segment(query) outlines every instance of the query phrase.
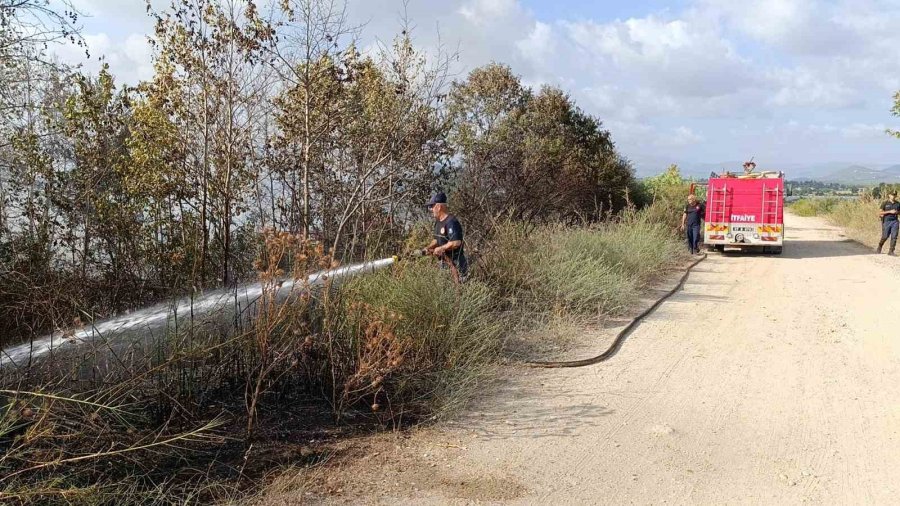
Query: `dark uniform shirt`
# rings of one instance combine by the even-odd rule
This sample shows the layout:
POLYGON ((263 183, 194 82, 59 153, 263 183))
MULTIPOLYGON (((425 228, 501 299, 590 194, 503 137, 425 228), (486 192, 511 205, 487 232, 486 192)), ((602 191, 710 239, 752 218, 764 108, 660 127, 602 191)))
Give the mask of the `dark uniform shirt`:
MULTIPOLYGON (((888 201, 883 203, 882 208, 881 206, 882 211, 900 211, 900 200, 893 203, 888 201)), ((883 222, 889 222, 898 221, 898 214, 886 214, 883 218, 883 222)))
POLYGON ((695 205, 686 204, 684 211, 686 215, 686 227, 699 227, 705 214, 705 205, 699 201, 695 205))
MULTIPOLYGON (((464 236, 462 226, 456 217, 452 216, 448 216, 444 221, 436 221, 434 227, 434 238, 437 242, 437 246, 442 246, 452 241, 463 241, 464 236)), ((457 248, 447 253, 458 270, 461 275, 466 275, 468 267, 467 260, 464 253, 464 243, 457 248)))

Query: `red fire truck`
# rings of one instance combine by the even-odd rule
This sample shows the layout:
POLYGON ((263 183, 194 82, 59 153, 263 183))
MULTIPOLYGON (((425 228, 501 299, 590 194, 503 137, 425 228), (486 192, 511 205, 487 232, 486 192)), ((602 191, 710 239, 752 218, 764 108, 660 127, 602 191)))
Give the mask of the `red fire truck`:
POLYGON ((784 199, 785 193, 784 176, 782 172, 752 172, 752 167, 747 171, 749 161, 745 166, 745 174, 736 175, 727 172, 709 179, 707 188, 704 241, 708 248, 721 251, 762 249, 764 253, 780 254, 783 250, 784 234, 784 199))

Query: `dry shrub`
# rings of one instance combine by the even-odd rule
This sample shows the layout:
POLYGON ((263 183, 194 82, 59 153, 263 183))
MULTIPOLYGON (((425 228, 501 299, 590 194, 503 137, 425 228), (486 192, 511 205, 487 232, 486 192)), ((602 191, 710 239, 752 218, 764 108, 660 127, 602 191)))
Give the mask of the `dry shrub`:
POLYGON ((191 497, 206 501, 234 495, 236 483, 202 467, 230 468, 238 457, 271 432, 260 412, 268 412, 277 403, 293 403, 317 393, 331 404, 338 422, 353 413, 394 426, 441 415, 463 404, 485 376, 498 353, 506 325, 495 315, 490 290, 478 281, 459 287, 429 259, 333 285, 309 286, 306 273, 337 266, 321 247, 288 234, 266 231, 264 256, 259 260, 261 295, 250 311, 214 317, 233 321, 230 329, 204 321, 181 321, 176 331, 142 351, 129 350, 127 361, 113 361, 98 351, 77 357, 85 362, 67 366, 63 356, 31 369, 29 375, 3 375, 8 397, 0 428, 3 444, 0 465, 0 498, 8 501, 110 503, 112 497, 129 497, 119 503, 157 502, 156 497, 175 502, 191 497), (214 453, 220 457, 203 464, 214 453))
POLYGON ((338 405, 341 410, 361 400, 385 423, 399 424, 445 414, 463 404, 484 377, 499 351, 506 326, 502 318, 497 317, 489 288, 478 281, 455 286, 448 272, 437 269, 429 259, 404 264, 392 270, 354 279, 336 291, 330 305, 334 308, 335 318, 329 326, 332 354, 330 360, 337 372, 338 405))
POLYGON ((154 490, 139 486, 141 479, 158 480, 158 487, 165 487, 167 480, 165 470, 180 459, 190 454, 204 451, 212 445, 220 445, 226 440, 217 429, 224 421, 216 417, 188 428, 171 424, 155 425, 143 415, 143 405, 131 395, 109 396, 107 392, 92 392, 65 395, 58 386, 56 392, 1 390, 5 403, 0 421, 0 446, 3 455, 0 461, 0 500, 5 504, 10 502, 44 504, 111 504, 118 501, 133 503, 151 502, 154 490), (120 496, 126 492, 132 495, 125 501, 120 496))
POLYGON ((343 382, 343 389, 338 402, 338 412, 342 412, 346 407, 351 406, 368 397, 372 398, 373 402, 370 406, 373 412, 380 412, 379 396, 384 390, 385 379, 390 381, 392 377, 402 371, 410 343, 399 338, 396 331, 397 325, 401 317, 384 306, 373 306, 364 302, 351 302, 346 309, 346 329, 351 332, 346 336, 356 343, 356 360, 348 364, 347 372, 349 376, 343 382))
POLYGON ((314 338, 312 325, 311 302, 314 296, 313 289, 308 283, 307 274, 311 271, 337 268, 338 264, 331 255, 325 253, 323 245, 286 232, 279 232, 269 229, 264 231, 265 253, 256 263, 262 288, 261 294, 255 305, 255 312, 252 317, 252 359, 245 385, 245 396, 247 408, 247 429, 248 437, 252 434, 261 396, 270 390, 278 381, 301 363, 301 355, 309 349, 314 338), (289 265, 294 282, 285 294, 282 289, 285 279, 285 269, 289 265))

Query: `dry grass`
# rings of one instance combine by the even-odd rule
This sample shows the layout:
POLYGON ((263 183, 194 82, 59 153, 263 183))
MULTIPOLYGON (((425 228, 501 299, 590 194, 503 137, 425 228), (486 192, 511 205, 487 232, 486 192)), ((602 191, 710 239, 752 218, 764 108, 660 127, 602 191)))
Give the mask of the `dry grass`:
POLYGON ((870 247, 876 247, 881 236, 881 221, 878 215, 880 204, 878 200, 871 197, 864 197, 857 199, 812 198, 799 200, 790 206, 791 211, 800 216, 808 217, 819 216, 826 218, 830 222, 842 228, 850 239, 870 247))
POLYGON ((834 205, 826 216, 828 220, 834 224, 843 228, 849 238, 868 246, 876 247, 881 236, 881 222, 878 216, 880 202, 872 198, 864 198, 854 200, 844 200, 834 205))

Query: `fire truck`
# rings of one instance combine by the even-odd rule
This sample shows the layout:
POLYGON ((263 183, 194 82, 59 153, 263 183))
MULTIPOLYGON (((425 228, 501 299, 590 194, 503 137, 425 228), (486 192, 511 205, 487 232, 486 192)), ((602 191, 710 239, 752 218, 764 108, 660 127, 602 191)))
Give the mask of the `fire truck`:
POLYGON ((707 248, 720 251, 737 250, 760 250, 764 253, 782 254, 784 242, 784 200, 785 194, 784 173, 771 171, 754 172, 755 165, 752 161, 744 164, 744 174, 733 174, 728 172, 710 177, 707 187, 704 239, 707 248))

